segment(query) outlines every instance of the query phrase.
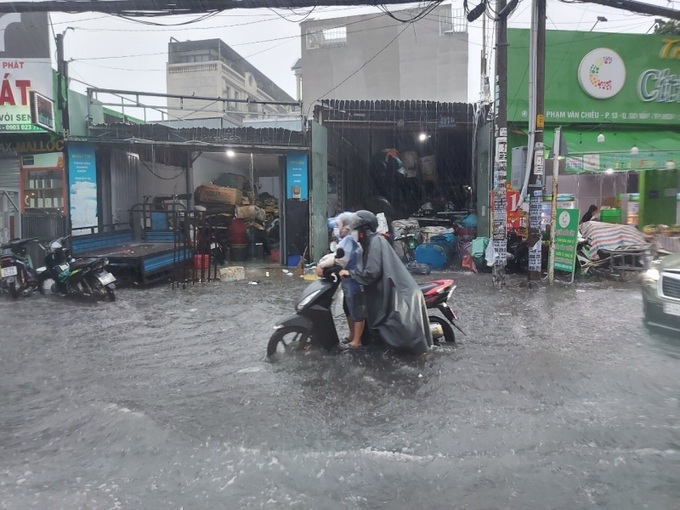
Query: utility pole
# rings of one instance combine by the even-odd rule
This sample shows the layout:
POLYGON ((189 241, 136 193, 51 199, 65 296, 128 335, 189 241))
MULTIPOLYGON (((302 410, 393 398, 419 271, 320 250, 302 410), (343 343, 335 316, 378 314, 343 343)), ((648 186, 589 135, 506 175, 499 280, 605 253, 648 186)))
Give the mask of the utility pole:
MULTIPOLYGON (((493 268, 493 279, 494 285, 505 286, 505 270, 507 263, 507 235, 506 228, 507 212, 507 194, 506 189, 507 167, 507 17, 498 15, 496 21, 495 78, 495 107, 494 138, 495 142, 494 153, 492 228, 492 243, 496 255, 493 268)), ((496 12, 500 13, 506 5, 506 0, 496 0, 496 12)))
POLYGON ((529 234, 528 238, 529 252, 529 269, 528 278, 529 282, 541 280, 542 259, 541 220, 545 166, 544 143, 544 95, 545 73, 545 43, 546 21, 546 0, 534 0, 532 15, 532 31, 535 31, 536 50, 534 55, 530 55, 530 59, 535 59, 536 74, 535 79, 535 131, 533 157, 530 172, 528 189, 529 199, 529 234))
POLYGON ((56 35, 57 70, 58 75, 57 98, 58 108, 61 114, 62 128, 62 135, 67 138, 70 128, 68 105, 68 64, 64 57, 64 38, 65 32, 56 35))

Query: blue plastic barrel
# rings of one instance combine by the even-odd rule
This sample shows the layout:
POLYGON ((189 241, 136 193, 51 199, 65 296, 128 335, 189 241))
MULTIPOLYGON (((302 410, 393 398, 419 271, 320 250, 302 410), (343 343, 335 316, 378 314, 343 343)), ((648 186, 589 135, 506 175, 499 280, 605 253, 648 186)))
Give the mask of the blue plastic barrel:
POLYGON ((440 269, 446 266, 448 259, 446 251, 441 245, 434 243, 423 243, 416 248, 414 256, 417 262, 427 264, 434 269, 440 269))

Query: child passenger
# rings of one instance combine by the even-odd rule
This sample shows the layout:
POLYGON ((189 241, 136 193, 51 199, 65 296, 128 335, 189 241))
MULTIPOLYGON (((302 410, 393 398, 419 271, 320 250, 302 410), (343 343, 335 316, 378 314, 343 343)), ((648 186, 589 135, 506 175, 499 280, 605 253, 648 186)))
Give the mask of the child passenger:
MULTIPOLYGON (((342 278, 341 285, 344 296, 343 306, 347 319, 349 332, 348 343, 349 348, 357 348, 362 346, 361 338, 365 327, 365 307, 363 290, 360 284, 350 278, 342 278)), ((355 237, 352 227, 358 219, 354 213, 344 212, 337 216, 334 221, 337 225, 339 242, 336 249, 342 248, 345 256, 334 260, 347 270, 356 269, 361 258, 361 248, 355 237)), ((317 275, 321 271, 317 265, 317 275)))

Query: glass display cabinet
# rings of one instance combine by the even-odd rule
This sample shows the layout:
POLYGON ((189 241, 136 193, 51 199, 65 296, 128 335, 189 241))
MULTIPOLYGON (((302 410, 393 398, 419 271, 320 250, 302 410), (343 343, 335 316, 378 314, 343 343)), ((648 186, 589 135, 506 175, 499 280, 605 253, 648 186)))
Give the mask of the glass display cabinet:
MULTIPOLYGON (((27 213, 44 211, 54 214, 65 214, 67 205, 67 190, 63 157, 40 158, 32 156, 28 157, 23 156, 21 169, 20 182, 22 193, 22 213, 27 213)), ((35 155, 39 156, 49 156, 47 155, 35 155)))

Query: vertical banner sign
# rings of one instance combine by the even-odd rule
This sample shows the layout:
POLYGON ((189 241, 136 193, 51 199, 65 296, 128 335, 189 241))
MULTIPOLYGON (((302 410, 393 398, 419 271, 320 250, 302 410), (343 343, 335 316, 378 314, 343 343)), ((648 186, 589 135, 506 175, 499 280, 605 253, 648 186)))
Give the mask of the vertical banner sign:
POLYGON ((493 203, 493 229, 492 238, 494 249, 496 253, 496 260, 495 265, 499 267, 505 266, 507 262, 507 233, 506 229, 507 213, 506 179, 507 175, 507 129, 502 127, 496 140, 493 203))
MULTIPOLYGON (((530 198, 530 204, 529 219, 531 228, 535 228, 540 232, 541 217, 542 211, 542 190, 536 190, 530 198)), ((542 243, 540 237, 535 244, 529 248, 529 271, 540 272, 542 268, 542 243)))
POLYGON ((573 272, 575 263, 575 251, 577 242, 579 218, 579 209, 566 209, 558 208, 557 212, 555 236, 554 269, 569 272, 573 272))
MULTIPOLYGON (((530 231, 534 231, 541 232, 542 201, 543 193, 542 188, 545 162, 544 159, 544 145, 541 141, 534 144, 534 157, 533 172, 536 178, 536 186, 541 187, 537 190, 533 191, 530 201, 529 221, 530 231)), ((536 243, 529 248, 529 271, 541 273, 542 267, 542 244, 540 236, 536 243)))
POLYGON ((507 203, 507 211, 506 228, 508 232, 514 230, 519 232, 520 226, 521 211, 518 206, 520 195, 520 191, 508 187, 506 191, 507 203))
MULTIPOLYGON (((68 165, 70 212, 72 228, 88 227, 97 226, 98 222, 97 213, 97 190, 96 163, 94 147, 88 144, 70 144, 68 148, 68 165)), ((82 234, 88 233, 83 230, 82 234)))
POLYGON ((308 200, 308 155, 305 153, 290 153, 286 155, 286 199, 308 200))

